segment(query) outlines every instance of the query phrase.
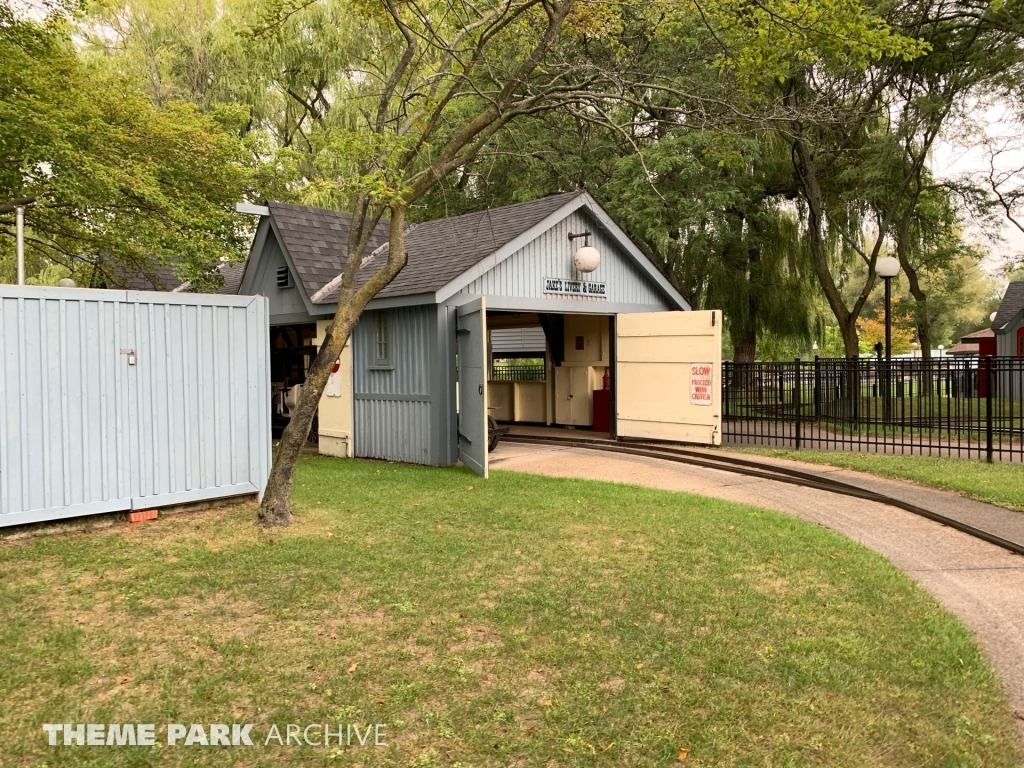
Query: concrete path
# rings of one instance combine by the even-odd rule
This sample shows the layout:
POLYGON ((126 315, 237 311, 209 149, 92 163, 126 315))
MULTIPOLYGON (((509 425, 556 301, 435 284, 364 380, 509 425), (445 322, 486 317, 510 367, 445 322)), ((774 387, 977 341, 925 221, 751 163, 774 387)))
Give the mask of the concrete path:
MULTIPOLYGON (((1024 558, 1000 548, 895 507, 816 490, 658 459, 555 446, 502 443, 490 457, 494 470, 511 470, 551 476, 595 479, 705 495, 778 511, 830 528, 882 554, 917 581, 972 630, 1004 684, 1006 693, 1017 714, 1018 732, 1024 740, 1024 558)), ((924 506, 941 504, 943 513, 975 504, 956 495, 849 471, 789 461, 779 462, 805 471, 825 473, 846 481, 870 482, 876 490, 924 506)))

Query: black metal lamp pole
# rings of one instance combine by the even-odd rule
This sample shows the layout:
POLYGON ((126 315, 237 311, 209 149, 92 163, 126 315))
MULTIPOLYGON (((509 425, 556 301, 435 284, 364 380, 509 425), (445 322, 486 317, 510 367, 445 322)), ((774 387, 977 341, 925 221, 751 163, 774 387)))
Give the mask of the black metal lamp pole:
POLYGON ((892 333, 891 322, 891 285, 892 277, 884 277, 885 293, 885 356, 887 363, 891 361, 892 351, 892 342, 891 337, 892 333))
POLYGON ((892 366, 891 362, 892 350, 891 308, 891 280, 899 273, 900 265, 898 259, 891 257, 885 257, 878 260, 876 267, 877 274, 883 278, 885 289, 885 304, 884 308, 885 322, 885 359, 882 397, 883 396, 884 421, 889 423, 891 415, 891 408, 892 366))

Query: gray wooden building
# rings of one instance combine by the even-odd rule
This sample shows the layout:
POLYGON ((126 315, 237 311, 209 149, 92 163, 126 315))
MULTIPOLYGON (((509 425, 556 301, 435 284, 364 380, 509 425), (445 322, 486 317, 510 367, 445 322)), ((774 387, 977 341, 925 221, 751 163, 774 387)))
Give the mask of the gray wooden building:
MULTIPOLYGON (((629 415, 622 412, 622 398, 653 371, 624 370, 620 317, 658 313, 676 318, 674 327, 650 332, 666 343, 688 336, 713 339, 685 344, 701 362, 719 364, 721 313, 691 313, 690 327, 679 325, 689 305, 588 193, 573 192, 481 212, 412 225, 407 232, 408 265, 366 309, 320 403, 319 430, 320 452, 447 466, 459 460, 485 474, 487 413, 499 421, 573 426, 613 432, 624 424, 650 423, 649 437, 677 422, 716 442, 718 405, 682 418, 674 400, 686 400, 686 376, 681 377, 672 403, 638 404, 629 415), (503 331, 496 353, 489 331, 503 331), (495 375, 496 360, 512 375, 495 375)), ((239 291, 269 297, 272 353, 285 362, 272 366, 272 386, 282 392, 301 382, 300 367, 286 362, 301 354, 308 363, 334 313, 350 223, 349 214, 281 203, 251 210, 262 215, 239 291)), ((361 268, 368 278, 386 258, 387 222, 380 223, 369 249, 377 253, 361 268)), ((677 371, 688 362, 686 353, 654 354, 677 371)))
POLYGON ((995 336, 995 354, 1000 357, 1024 357, 1024 281, 1013 281, 1008 286, 991 326, 995 336))

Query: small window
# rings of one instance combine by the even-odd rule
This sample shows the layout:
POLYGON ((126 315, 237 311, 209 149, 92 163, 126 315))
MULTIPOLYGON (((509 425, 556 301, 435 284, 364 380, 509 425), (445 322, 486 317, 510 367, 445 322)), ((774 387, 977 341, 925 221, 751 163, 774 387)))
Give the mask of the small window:
POLYGON ((387 312, 377 312, 376 317, 375 338, 373 350, 373 367, 389 369, 392 368, 390 353, 389 319, 387 312))
POLYGON ((290 270, 286 265, 278 268, 276 275, 277 283, 277 287, 282 288, 293 287, 290 270))

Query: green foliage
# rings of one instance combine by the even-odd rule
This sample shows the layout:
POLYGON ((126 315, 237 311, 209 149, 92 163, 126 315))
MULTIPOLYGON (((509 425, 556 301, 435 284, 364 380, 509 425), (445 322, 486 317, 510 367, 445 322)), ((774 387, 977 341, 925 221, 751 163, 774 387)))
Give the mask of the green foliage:
MULTIPOLYGON (((961 242, 962 212, 925 172, 919 195, 904 184, 946 120, 974 93, 1008 92, 1019 81, 1021 52, 1012 41, 1019 7, 974 7, 928 22, 934 3, 873 4, 852 0, 788 0, 768 5, 739 0, 694 4, 665 0, 648 3, 577 2, 548 57, 522 84, 520 95, 545 93, 544 104, 488 137, 481 156, 431 169, 446 144, 491 104, 542 28, 540 13, 513 5, 487 35, 467 23, 500 7, 492 1, 468 10, 442 0, 394 10, 420 43, 397 81, 405 41, 386 5, 372 0, 236 0, 170 5, 159 0, 96 0, 77 24, 89 69, 102 81, 134 85, 160 115, 180 100, 196 105, 192 120, 210 119, 245 140, 248 190, 262 196, 350 210, 361 194, 382 208, 416 199, 408 217, 418 221, 580 187, 591 191, 693 304, 723 308, 737 355, 749 356, 754 343, 771 356, 831 349, 830 308, 813 266, 806 195, 791 154, 794 119, 812 142, 825 199, 823 238, 828 272, 847 307, 871 313, 878 301, 868 264, 873 250, 899 229, 888 213, 911 217, 907 237, 898 237, 911 266, 920 265, 913 310, 922 334, 943 338, 968 321, 954 320, 966 300, 984 303, 963 279, 982 255, 961 242), (440 41, 456 39, 469 56, 450 57, 440 41), (807 89, 792 105, 782 103, 796 81, 807 89)), ((199 187, 186 195, 211 196, 199 187)))
MULTIPOLYGON (((55 14, 44 25, 15 18, 6 2, 0 6, 0 126, 0 153, 6 160, 0 168, 0 202, 23 197, 36 199, 27 212, 27 248, 39 267, 57 263, 75 272, 103 260, 102 272, 143 264, 173 264, 180 277, 202 283, 211 279, 210 268, 222 258, 237 259, 244 253, 245 235, 230 207, 248 191, 251 159, 239 139, 223 126, 239 123, 239 109, 226 107, 206 116, 182 101, 155 105, 126 80, 83 63, 74 50, 66 19, 55 14)), ((0 215, 0 236, 5 236, 3 275, 9 278, 14 270, 10 258, 13 214, 0 215)))
MULTIPOLYGON (((721 68, 735 71, 741 82, 753 80, 762 84, 772 81, 782 81, 791 76, 795 68, 819 64, 861 69, 884 57, 897 57, 907 61, 917 58, 929 50, 928 43, 895 30, 875 9, 857 0, 777 0, 769 4, 739 0, 718 0, 701 6, 709 27, 723 48, 715 61, 721 68)), ((683 13, 689 12, 687 7, 671 3, 670 7, 681 8, 683 13)))

